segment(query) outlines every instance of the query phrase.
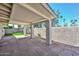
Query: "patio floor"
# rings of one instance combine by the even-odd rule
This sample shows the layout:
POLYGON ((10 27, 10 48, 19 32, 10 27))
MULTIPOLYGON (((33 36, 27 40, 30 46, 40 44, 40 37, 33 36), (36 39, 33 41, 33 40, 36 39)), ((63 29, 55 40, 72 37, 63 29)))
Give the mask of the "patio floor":
POLYGON ((71 46, 56 42, 52 42, 54 43, 50 45, 51 46, 46 45, 45 40, 37 38, 31 39, 29 37, 25 38, 17 39, 16 38, 11 36, 6 36, 8 37, 3 37, 3 40, 6 42, 0 43, 0 55, 5 56, 79 56, 79 47, 75 47, 71 46))

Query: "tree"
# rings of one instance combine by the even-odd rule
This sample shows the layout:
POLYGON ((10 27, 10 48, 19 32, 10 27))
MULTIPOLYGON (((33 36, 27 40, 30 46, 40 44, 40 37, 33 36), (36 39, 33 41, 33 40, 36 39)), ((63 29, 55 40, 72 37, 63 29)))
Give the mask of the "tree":
POLYGON ((68 25, 68 23, 66 23, 65 22, 64 27, 67 27, 68 25))
POLYGON ((61 15, 59 14, 61 14, 59 10, 57 10, 56 13, 58 17, 55 21, 54 19, 55 25, 55 26, 60 27, 62 26, 59 24, 59 19, 64 17, 61 15))
POLYGON ((78 26, 77 21, 77 19, 74 19, 69 22, 71 22, 71 26, 78 26))
POLYGON ((66 19, 65 18, 63 19, 64 27, 68 26, 68 23, 66 23, 66 19))
POLYGON ((21 25, 18 25, 18 28, 21 28, 21 25))

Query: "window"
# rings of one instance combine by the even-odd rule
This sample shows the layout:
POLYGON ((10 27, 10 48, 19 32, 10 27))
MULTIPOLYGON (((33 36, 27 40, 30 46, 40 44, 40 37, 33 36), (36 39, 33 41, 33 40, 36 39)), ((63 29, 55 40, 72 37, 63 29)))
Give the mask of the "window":
POLYGON ((19 28, 17 27, 19 26, 14 24, 14 28, 19 28))

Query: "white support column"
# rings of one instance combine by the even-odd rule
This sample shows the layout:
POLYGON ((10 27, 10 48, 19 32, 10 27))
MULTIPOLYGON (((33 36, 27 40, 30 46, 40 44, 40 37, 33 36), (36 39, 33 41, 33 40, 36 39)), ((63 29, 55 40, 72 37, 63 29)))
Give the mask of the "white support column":
POLYGON ((44 23, 42 23, 42 28, 45 28, 44 23))
POLYGON ((47 43, 48 45, 52 44, 51 33, 51 20, 47 20, 46 22, 47 24, 46 33, 46 37, 47 43))
POLYGON ((24 24, 24 29, 23 30, 25 36, 26 34, 26 30, 27 28, 24 24))
POLYGON ((34 38, 34 26, 31 22, 31 39, 34 38))
POLYGON ((5 32, 4 28, 3 27, 1 23, 0 26, 0 39, 4 36, 5 32))

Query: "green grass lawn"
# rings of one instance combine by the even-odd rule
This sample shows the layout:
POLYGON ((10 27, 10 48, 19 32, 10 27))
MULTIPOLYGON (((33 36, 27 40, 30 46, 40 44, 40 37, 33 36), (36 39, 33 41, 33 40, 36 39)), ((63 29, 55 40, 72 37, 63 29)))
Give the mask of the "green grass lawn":
POLYGON ((13 33, 14 36, 19 36, 24 35, 24 34, 20 32, 13 33))
POLYGON ((31 34, 27 34, 23 35, 25 34, 21 32, 20 32, 13 33, 13 36, 27 36, 31 34))
POLYGON ((17 33, 9 34, 4 35, 7 36, 13 36, 11 35, 16 36, 29 36, 31 34, 27 34, 25 35, 21 32, 15 32, 17 33))

